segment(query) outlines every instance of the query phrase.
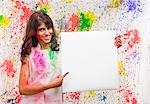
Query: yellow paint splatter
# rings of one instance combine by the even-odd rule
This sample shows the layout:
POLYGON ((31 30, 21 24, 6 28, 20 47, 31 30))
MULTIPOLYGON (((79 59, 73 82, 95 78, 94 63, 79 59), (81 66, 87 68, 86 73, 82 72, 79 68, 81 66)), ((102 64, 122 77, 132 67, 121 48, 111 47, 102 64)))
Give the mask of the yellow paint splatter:
POLYGON ((90 90, 92 91, 88 91, 87 94, 87 98, 91 98, 95 96, 96 95, 96 91, 90 90))
POLYGON ((122 61, 118 61, 118 69, 124 69, 124 65, 122 61))
POLYGON ((74 0, 66 0, 66 3, 70 3, 74 0))
POLYGON ((122 0, 110 0, 109 7, 110 8, 118 8, 121 4, 122 0))
POLYGON ((62 2, 71 3, 72 3, 73 0, 62 0, 62 2))
POLYGON ((0 26, 2 26, 4 30, 5 30, 8 25, 9 25, 10 21, 6 16, 0 15, 0 26))
POLYGON ((118 65, 119 73, 120 76, 128 76, 128 73, 125 69, 124 65, 122 61, 118 61, 118 65))
POLYGON ((88 11, 87 13, 87 17, 91 18, 90 19, 90 21, 89 21, 91 25, 94 21, 95 20, 95 16, 96 17, 94 12, 88 11))

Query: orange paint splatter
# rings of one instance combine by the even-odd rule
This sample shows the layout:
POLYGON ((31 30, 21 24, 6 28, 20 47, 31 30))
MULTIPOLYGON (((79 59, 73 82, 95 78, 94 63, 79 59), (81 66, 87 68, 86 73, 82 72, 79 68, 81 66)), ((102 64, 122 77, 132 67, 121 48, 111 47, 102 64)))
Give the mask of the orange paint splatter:
POLYGON ((67 27, 65 31, 75 31, 75 30, 79 24, 79 19, 78 15, 74 14, 72 14, 68 22, 68 23, 67 27))

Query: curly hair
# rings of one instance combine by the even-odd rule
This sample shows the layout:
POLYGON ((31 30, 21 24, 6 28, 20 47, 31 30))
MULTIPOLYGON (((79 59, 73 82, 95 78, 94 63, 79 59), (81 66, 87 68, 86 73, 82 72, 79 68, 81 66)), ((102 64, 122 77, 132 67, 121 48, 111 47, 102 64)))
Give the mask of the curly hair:
POLYGON ((38 11, 39 12, 34 12, 30 17, 27 23, 25 35, 24 40, 24 42, 21 48, 21 62, 26 56, 30 55, 31 51, 31 50, 32 47, 36 47, 38 44, 38 40, 36 36, 37 30, 38 30, 38 26, 40 26, 42 22, 45 23, 46 27, 48 27, 52 28, 54 33, 53 32, 52 37, 50 43, 51 44, 50 47, 53 51, 59 51, 59 45, 57 41, 57 38, 53 23, 52 19, 46 14, 42 12, 38 11))

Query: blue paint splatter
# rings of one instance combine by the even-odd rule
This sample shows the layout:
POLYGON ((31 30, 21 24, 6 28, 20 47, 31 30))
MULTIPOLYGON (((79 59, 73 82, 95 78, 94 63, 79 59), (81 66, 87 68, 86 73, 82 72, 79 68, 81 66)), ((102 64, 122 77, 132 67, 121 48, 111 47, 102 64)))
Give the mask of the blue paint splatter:
POLYGON ((101 95, 101 101, 103 101, 106 102, 104 101, 108 98, 107 97, 103 95, 102 97, 101 95))
POLYGON ((7 104, 16 104, 15 99, 8 99, 7 102, 7 104))
POLYGON ((132 11, 136 10, 137 4, 136 6, 136 1, 134 0, 129 0, 128 3, 128 12, 131 11, 132 11))

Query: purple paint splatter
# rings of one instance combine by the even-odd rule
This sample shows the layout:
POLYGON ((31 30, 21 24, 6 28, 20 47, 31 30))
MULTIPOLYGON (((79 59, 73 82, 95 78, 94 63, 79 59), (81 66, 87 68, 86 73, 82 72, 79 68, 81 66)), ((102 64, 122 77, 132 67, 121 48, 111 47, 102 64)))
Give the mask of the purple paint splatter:
POLYGON ((34 52, 33 58, 32 58, 36 68, 35 70, 40 71, 40 70, 44 70, 46 68, 46 64, 44 56, 44 54, 39 52, 40 51, 36 50, 34 52))

